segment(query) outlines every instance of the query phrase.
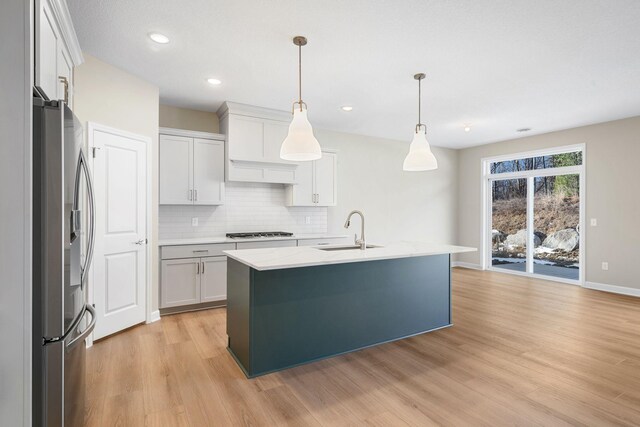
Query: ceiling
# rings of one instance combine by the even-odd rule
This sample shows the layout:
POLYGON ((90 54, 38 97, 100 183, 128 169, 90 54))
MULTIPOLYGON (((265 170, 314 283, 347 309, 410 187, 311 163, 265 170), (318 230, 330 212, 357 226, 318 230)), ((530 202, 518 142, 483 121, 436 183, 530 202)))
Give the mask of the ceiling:
POLYGON ((310 122, 318 128, 410 141, 417 118, 417 84, 412 75, 424 71, 422 111, 430 142, 437 146, 459 148, 638 115, 640 111, 640 0, 460 0, 456 1, 432 0, 380 1, 360 0, 232 0, 192 0, 172 1, 150 0, 67 0, 82 50, 159 86, 162 103, 214 112, 226 100, 284 110, 290 109, 297 96, 297 49, 291 42, 292 36, 303 35, 310 41, 303 49, 303 99, 308 105, 310 122), (158 45, 146 36, 151 30, 169 36, 170 44, 158 45), (213 76, 224 82, 215 88, 204 80, 213 76), (353 112, 342 112, 341 105, 353 105, 353 112), (518 128, 532 128, 529 133, 516 133, 518 128), (463 124, 471 124, 471 132, 464 132, 463 124))

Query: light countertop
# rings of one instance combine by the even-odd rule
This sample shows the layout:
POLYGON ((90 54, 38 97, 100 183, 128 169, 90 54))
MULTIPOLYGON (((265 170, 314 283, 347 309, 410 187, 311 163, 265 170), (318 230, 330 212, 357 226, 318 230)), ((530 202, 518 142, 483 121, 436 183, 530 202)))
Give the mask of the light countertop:
POLYGON ((164 239, 158 240, 158 246, 194 245, 225 243, 238 243, 247 242, 266 241, 289 240, 325 239, 340 238, 345 238, 349 237, 348 235, 338 234, 296 234, 292 236, 282 237, 267 237, 245 238, 229 238, 225 236, 215 237, 192 238, 164 239))
POLYGON ((369 248, 363 251, 359 250, 326 251, 313 247, 290 247, 255 249, 235 250, 223 251, 227 256, 243 263, 257 270, 271 270, 333 264, 400 258, 469 252, 477 251, 476 248, 421 242, 402 241, 388 244, 383 247, 369 248))

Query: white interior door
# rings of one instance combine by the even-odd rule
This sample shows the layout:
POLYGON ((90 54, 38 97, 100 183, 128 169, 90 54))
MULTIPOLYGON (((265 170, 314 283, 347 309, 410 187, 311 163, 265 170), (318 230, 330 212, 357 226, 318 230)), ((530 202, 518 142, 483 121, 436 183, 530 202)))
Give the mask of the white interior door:
POLYGON ((147 214, 147 139, 115 130, 94 126, 90 126, 89 147, 95 147, 93 164, 96 210, 96 237, 93 273, 93 299, 97 314, 97 320, 93 339, 98 339, 145 321, 146 310, 147 214))
POLYGON ((218 205, 223 203, 224 197, 224 141, 211 140, 195 138, 193 145, 193 178, 194 204, 207 205, 218 205))

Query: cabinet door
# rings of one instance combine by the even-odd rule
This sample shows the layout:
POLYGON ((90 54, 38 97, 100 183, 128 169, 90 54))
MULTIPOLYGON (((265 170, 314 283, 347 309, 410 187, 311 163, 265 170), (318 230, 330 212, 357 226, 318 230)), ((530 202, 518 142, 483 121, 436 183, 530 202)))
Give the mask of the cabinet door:
POLYGON ((72 74, 73 66, 70 58, 63 43, 58 43, 57 64, 57 74, 58 78, 57 87, 57 99, 60 99, 64 100, 66 94, 67 100, 67 105, 71 108, 73 108, 73 95, 72 91, 73 89, 72 74), (68 83, 67 88, 67 93, 65 94, 65 86, 60 77, 66 78, 68 83))
POLYGON ((322 152, 322 158, 314 162, 314 178, 316 198, 316 206, 335 206, 337 203, 337 157, 336 153, 322 152))
POLYGON ((292 185, 290 191, 291 191, 290 204, 293 206, 315 206, 314 198, 313 175, 314 162, 308 161, 306 162, 299 162, 295 172, 296 184, 292 185))
POLYGON ((35 85, 43 91, 49 99, 58 99, 58 76, 57 71, 58 61, 57 57, 58 53, 58 45, 63 43, 58 38, 57 28, 52 10, 46 0, 41 0, 36 2, 37 11, 36 13, 35 32, 35 85))
POLYGON ((264 161, 278 163, 293 163, 280 158, 280 150, 282 143, 287 136, 289 125, 285 123, 276 121, 266 120, 264 122, 264 161))
POLYGON ((165 260, 161 262, 161 278, 160 301, 160 308, 164 308, 192 304, 200 303, 200 258, 191 258, 187 259, 165 260))
POLYGON ((248 117, 231 115, 229 118, 229 132, 228 136, 229 144, 229 158, 232 160, 247 160, 262 161, 264 156, 263 142, 264 138, 263 129, 263 120, 248 117))
POLYGON ((193 176, 194 204, 203 205, 219 205, 223 203, 224 199, 224 141, 201 139, 195 138, 193 144, 193 176))
POLYGON ((201 258, 201 302, 205 302, 225 300, 227 291, 227 269, 226 256, 221 256, 219 257, 213 257, 201 258))
POLYGON ((193 142, 192 138, 165 135, 160 135, 159 158, 160 158, 159 173, 159 204, 174 204, 172 205, 192 204, 193 172, 193 142))

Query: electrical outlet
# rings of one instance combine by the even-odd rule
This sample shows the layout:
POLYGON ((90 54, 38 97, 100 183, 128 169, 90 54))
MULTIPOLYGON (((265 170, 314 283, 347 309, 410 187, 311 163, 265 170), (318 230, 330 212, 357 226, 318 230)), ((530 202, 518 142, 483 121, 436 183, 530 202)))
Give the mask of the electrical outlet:
POLYGON ((590 223, 591 226, 597 226, 597 219, 595 218, 591 218, 590 223))
POLYGON ((198 217, 193 217, 191 223, 193 227, 199 226, 198 225, 199 220, 198 217))
POLYGON ((310 216, 306 216, 305 219, 305 224, 311 224, 311 218, 310 216))
POLYGON ((602 270, 603 270, 607 271, 609 268, 608 262, 602 262, 602 270))

